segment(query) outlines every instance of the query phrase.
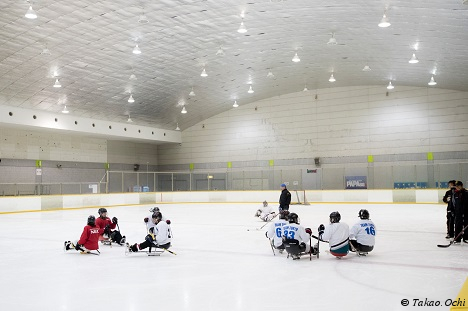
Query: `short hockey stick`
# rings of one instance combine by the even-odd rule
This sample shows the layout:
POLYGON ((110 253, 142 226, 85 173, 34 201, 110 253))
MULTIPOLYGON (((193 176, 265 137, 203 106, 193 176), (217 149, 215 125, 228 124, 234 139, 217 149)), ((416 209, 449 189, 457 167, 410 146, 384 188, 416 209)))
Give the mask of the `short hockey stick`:
POLYGON ((275 251, 273 246, 272 241, 273 240, 269 239, 270 245, 273 252, 274 256, 276 256, 275 251))
MULTIPOLYGON (((268 221, 262 226, 259 228, 255 228, 256 232, 257 231, 261 230, 268 224, 280 214, 276 214, 273 218, 268 221)), ((254 231, 254 229, 247 229, 247 231, 254 231)))
POLYGON ((447 248, 453 244, 459 237, 463 235, 465 230, 468 229, 468 225, 464 227, 463 227, 460 233, 454 238, 453 239, 449 244, 445 245, 439 245, 441 244, 437 245, 437 246, 441 248, 447 248))

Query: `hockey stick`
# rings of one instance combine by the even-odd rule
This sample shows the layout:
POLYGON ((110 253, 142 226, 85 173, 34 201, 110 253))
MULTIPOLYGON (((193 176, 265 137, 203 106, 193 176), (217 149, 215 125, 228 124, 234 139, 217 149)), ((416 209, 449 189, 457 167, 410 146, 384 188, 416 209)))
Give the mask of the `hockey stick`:
POLYGON ((326 241, 322 240, 321 235, 318 237, 314 235, 311 236, 311 237, 318 240, 318 241, 328 243, 330 242, 326 241))
MULTIPOLYGON (((256 232, 257 231, 261 230, 268 224, 280 214, 278 212, 273 218, 268 221, 262 226, 259 228, 255 228, 256 232)), ((253 229, 251 230, 252 229, 247 229, 247 231, 254 231, 253 229)))
POLYGON ((269 238, 270 245, 273 252, 274 256, 276 256, 272 242, 271 238, 270 240, 269 238))
POLYGON ((463 227, 460 233, 454 238, 453 239, 448 245, 439 245, 441 244, 437 245, 437 246, 441 248, 447 248, 452 245, 455 241, 456 240, 461 236, 463 235, 465 230, 468 229, 468 225, 464 227, 463 227))

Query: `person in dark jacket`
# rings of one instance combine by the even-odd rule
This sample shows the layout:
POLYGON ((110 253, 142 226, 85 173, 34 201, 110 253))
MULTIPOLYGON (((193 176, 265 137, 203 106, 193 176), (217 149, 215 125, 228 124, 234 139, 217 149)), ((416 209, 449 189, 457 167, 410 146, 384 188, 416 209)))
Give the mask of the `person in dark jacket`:
POLYGON ((447 223, 447 234, 446 239, 450 239, 454 237, 455 216, 455 212, 453 202, 454 202, 452 199, 456 190, 455 183, 457 182, 454 180, 450 180, 448 183, 449 189, 445 194, 443 198, 443 202, 447 203, 447 214, 446 216, 447 220, 446 225, 447 223))
POLYGON ((287 190, 286 185, 285 183, 281 184, 281 190, 282 190, 279 201, 279 212, 283 211, 284 210, 289 210, 289 205, 291 201, 291 193, 287 190))
POLYGON ((455 185, 456 186, 456 190, 452 199, 454 204, 455 218, 455 230, 454 234, 456 239, 455 238, 454 244, 459 244, 462 238, 465 243, 468 243, 468 231, 467 229, 463 235, 458 236, 462 231, 464 227, 468 225, 468 212, 467 214, 468 206, 468 191, 463 187, 463 183, 461 181, 457 181, 455 185))

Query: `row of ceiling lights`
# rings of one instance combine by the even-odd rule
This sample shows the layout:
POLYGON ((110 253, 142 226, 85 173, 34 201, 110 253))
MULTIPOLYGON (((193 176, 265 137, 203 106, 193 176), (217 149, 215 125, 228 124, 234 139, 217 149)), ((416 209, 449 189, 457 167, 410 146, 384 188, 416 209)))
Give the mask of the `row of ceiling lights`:
MULTIPOLYGON (((382 28, 385 28, 391 25, 385 11, 381 20, 378 26, 382 28)), ((245 13, 241 12, 242 21, 237 31, 242 34, 248 32, 244 22, 245 13)), ((30 19, 36 19, 37 15, 30 4, 25 16, 30 19)), ((142 52, 137 42, 133 50, 133 54, 140 55, 142 52)), ((337 41, 332 32, 331 39, 326 43, 330 45, 336 45, 337 41)), ((414 52, 408 63, 414 64, 419 62, 414 52)), ((149 23, 144 13, 140 16, 139 23, 149 23)), ((427 85, 433 86, 437 84, 433 74, 427 85)), ((300 62, 300 60, 297 51, 291 60, 296 63, 300 62)), ((56 80, 53 86, 57 88, 62 87, 58 79, 55 74, 56 80)), ((333 71, 328 81, 334 83, 336 80, 333 71)), ((134 103, 135 101, 132 93, 127 101, 130 103, 134 103)), ((208 75, 204 67, 200 76, 203 77, 207 77, 208 75)), ((219 55, 224 55, 224 50, 220 47, 216 54, 219 55)), ((395 89, 391 81, 390 81, 386 89, 395 89)), ((254 93, 251 83, 247 92, 250 94, 254 93)), ((42 54, 51 54, 47 47, 43 50, 42 54)), ((189 96, 196 96, 192 86, 189 96)), ((370 71, 370 68, 367 64, 363 69, 363 71, 370 71)), ((136 80, 135 73, 130 76, 130 80, 136 80)), ((184 104, 181 113, 185 114, 187 111, 184 104)), ((273 73, 270 71, 266 77, 274 77, 273 73)), ((238 107, 237 101, 235 101, 232 107, 238 107)), ((67 113, 69 112, 65 106, 63 113, 67 113)), ((129 114, 127 122, 132 122, 129 114)), ((307 86, 305 86, 303 91, 308 91, 307 86)), ((468 1, 468 0, 464 0, 465 5, 468 1)))

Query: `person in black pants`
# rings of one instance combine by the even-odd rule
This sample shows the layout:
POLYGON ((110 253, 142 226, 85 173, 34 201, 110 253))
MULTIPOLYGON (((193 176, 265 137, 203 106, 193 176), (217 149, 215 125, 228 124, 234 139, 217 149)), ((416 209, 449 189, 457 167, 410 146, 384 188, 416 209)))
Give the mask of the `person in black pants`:
POLYGON ((279 201, 279 212, 283 211, 284 210, 289 210, 289 205, 291 201, 291 193, 287 190, 286 185, 285 183, 281 184, 281 190, 282 190, 279 201))
POLYGON ((443 198, 443 202, 447 203, 447 214, 446 216, 447 220, 446 225, 447 223, 447 234, 446 239, 450 239, 454 237, 455 215, 455 211, 453 203, 454 202, 452 199, 456 190, 455 183, 457 182, 454 180, 450 180, 448 183, 449 189, 445 194, 443 198))
MULTIPOLYGON (((463 183, 461 181, 457 181, 455 185, 456 185, 456 190, 452 199, 454 204, 455 218, 455 231, 454 235, 458 238, 454 241, 454 244, 458 244, 461 242, 462 236, 457 237, 462 231, 464 227, 468 222, 468 216, 467 212, 468 208, 468 191, 463 187, 463 183)), ((468 229, 463 236, 463 241, 468 244, 468 229)))

